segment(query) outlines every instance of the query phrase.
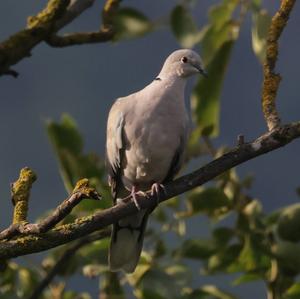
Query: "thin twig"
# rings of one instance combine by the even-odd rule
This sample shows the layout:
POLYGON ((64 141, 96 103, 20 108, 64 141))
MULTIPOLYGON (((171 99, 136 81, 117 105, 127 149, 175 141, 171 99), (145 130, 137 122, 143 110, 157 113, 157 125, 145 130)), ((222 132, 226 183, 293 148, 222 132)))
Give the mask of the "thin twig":
POLYGON ((102 13, 102 24, 101 28, 97 31, 91 32, 82 32, 68 33, 64 35, 60 36, 56 34, 51 35, 45 40, 49 45, 53 47, 65 47, 69 46, 85 44, 106 42, 110 40, 114 37, 115 33, 114 26, 114 19, 119 7, 120 0, 107 0, 103 8, 102 13))
POLYGON ((54 26, 55 30, 56 31, 57 31, 69 24, 75 19, 80 16, 83 12, 89 8, 94 4, 95 0, 71 0, 69 5, 63 17, 56 21, 54 26))

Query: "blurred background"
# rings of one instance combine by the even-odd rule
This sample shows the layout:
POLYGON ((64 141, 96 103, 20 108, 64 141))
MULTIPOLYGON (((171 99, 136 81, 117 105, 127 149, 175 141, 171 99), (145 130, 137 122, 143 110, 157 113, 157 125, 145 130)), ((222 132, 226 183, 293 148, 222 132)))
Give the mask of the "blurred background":
MULTIPOLYGON (((62 113, 68 113, 75 119, 84 138, 86 152, 94 152, 103 157, 104 149, 106 120, 109 109, 115 99, 140 89, 153 80, 158 73, 165 58, 173 51, 181 47, 168 26, 164 26, 140 38, 104 43, 63 48, 52 48, 43 43, 33 49, 32 57, 23 60, 14 67, 20 74, 17 79, 7 76, 1 77, 0 84, 1 99, 0 104, 0 134, 1 138, 0 157, 0 212, 0 229, 5 228, 10 222, 12 215, 12 209, 10 197, 10 185, 18 176, 19 170, 25 166, 31 167, 39 176, 33 187, 30 203, 29 218, 32 222, 46 210, 54 207, 67 196, 63 183, 59 174, 57 162, 46 133, 45 124, 48 119, 59 121, 62 113)), ((260 101, 262 80, 262 67, 251 48, 251 18, 248 14, 242 27, 239 38, 234 46, 221 95, 220 122, 219 136, 211 141, 216 146, 225 145, 232 147, 236 144, 237 136, 242 133, 248 142, 267 130, 262 114, 260 101)), ((300 201, 296 191, 300 184, 299 174, 300 162, 300 142, 296 141, 290 145, 237 167, 238 174, 242 177, 252 173, 255 179, 249 192, 251 196, 260 199, 266 211, 271 211, 285 205, 300 201)), ((293 11, 288 25, 280 41, 280 53, 277 69, 283 78, 278 95, 277 106, 284 123, 300 119, 299 84, 300 54, 300 40, 299 29, 300 7, 298 3, 293 11)), ((29 0, 25 1, 11 0, 2 0, 0 4, 0 39, 3 40, 25 26, 27 17, 35 14, 43 8, 46 1, 29 0)), ((150 1, 128 0, 121 5, 134 7, 143 13, 151 20, 164 21, 178 1, 170 0, 154 0, 150 1)), ((91 31, 98 29, 100 22, 100 12, 104 1, 96 1, 94 8, 88 10, 79 18, 65 28, 62 32, 91 31)), ((199 27, 207 23, 207 11, 210 5, 219 1, 193 0, 192 14, 199 27)), ((245 284, 234 291, 243 298, 263 298, 263 284, 245 284)), ((93 288, 97 289, 97 282, 86 281, 77 276, 69 282, 77 290, 90 290, 93 294, 93 288)), ((207 234, 208 219, 204 217, 193 220, 198 234, 207 234)), ((265 0, 262 4, 272 15, 278 7, 279 1, 265 0)), ((228 278, 219 277, 220 286, 228 286, 228 278)), ((200 161, 188 167, 188 170, 199 168, 202 162, 200 161)), ((187 99, 195 83, 192 79, 187 91, 187 99)), ((210 278, 204 277, 200 281, 207 282, 210 278)))

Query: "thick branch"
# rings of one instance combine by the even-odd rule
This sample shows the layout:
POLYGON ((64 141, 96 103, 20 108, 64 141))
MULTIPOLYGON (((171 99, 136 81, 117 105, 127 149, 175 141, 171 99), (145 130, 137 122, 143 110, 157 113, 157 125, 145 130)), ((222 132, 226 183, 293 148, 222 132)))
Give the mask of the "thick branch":
POLYGON ((290 13, 296 1, 297 0, 282 0, 281 5, 278 11, 272 19, 270 27, 268 33, 267 37, 266 56, 263 72, 264 76, 263 84, 262 97, 262 106, 264 115, 267 125, 270 131, 276 127, 280 126, 280 118, 278 113, 276 109, 276 105, 275 101, 279 84, 281 80, 281 75, 274 72, 276 64, 278 53, 278 41, 280 37, 282 32, 286 25, 289 18, 290 13))
POLYGON ((29 299, 39 299, 45 289, 52 281, 57 274, 59 272, 67 265, 70 260, 76 253, 76 252, 84 246, 89 244, 95 241, 103 239, 107 237, 111 234, 110 230, 106 229, 108 230, 99 231, 92 235, 84 237, 74 244, 65 250, 65 251, 56 262, 52 269, 51 269, 33 292, 29 299))
MULTIPOLYGON (((233 167, 236 166, 256 157, 279 148, 300 137, 300 122, 297 122, 277 128, 270 132, 268 132, 250 143, 246 143, 242 144, 197 170, 189 174, 177 179, 173 182, 165 186, 166 194, 161 196, 160 200, 164 201, 190 190, 207 182, 233 167)), ((0 259, 6 259, 49 249, 69 242, 108 226, 116 222, 125 217, 137 212, 135 204, 128 198, 123 202, 111 208, 95 213, 90 216, 78 219, 73 223, 60 226, 46 233, 26 236, 21 236, 14 240, 0 242, 0 259)), ((140 198, 139 202, 142 208, 153 208, 157 200, 149 195, 149 198, 140 198)))

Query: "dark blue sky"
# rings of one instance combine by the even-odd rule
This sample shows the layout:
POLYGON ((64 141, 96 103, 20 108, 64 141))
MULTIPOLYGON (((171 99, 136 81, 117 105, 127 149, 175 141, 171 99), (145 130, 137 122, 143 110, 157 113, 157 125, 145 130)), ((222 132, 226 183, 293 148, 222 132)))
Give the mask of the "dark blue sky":
MULTIPOLYGON (((57 163, 47 138, 43 122, 48 119, 58 120, 63 112, 70 113, 77 121, 86 142, 86 151, 93 151, 103 155, 104 149, 105 127, 108 110, 115 98, 129 94, 143 87, 151 81, 159 71, 162 63, 169 53, 180 47, 169 29, 165 28, 143 38, 113 44, 109 43, 72 47, 60 49, 51 48, 44 44, 37 46, 32 52, 33 56, 22 61, 14 67, 20 74, 19 78, 0 77, 1 98, 0 103, 0 134, 1 138, 0 157, 0 209, 1 215, 0 228, 8 226, 12 212, 9 185, 18 175, 19 169, 27 165, 37 172, 38 180, 34 185, 30 206, 30 220, 34 220, 42 212, 57 205, 67 195, 58 173, 57 163)), ((250 17, 246 19, 240 38, 234 48, 232 59, 229 66, 222 94, 220 136, 214 141, 216 145, 234 146, 238 134, 244 134, 247 141, 255 138, 266 130, 260 106, 260 96, 262 77, 261 67, 251 49, 250 17)), ((242 176, 250 173, 255 175, 255 181, 250 193, 261 200, 267 211, 298 201, 295 190, 300 184, 299 168, 300 142, 297 140, 284 148, 246 163, 238 167, 238 171, 242 176)), ((278 70, 283 77, 278 96, 278 108, 283 122, 300 120, 299 84, 300 54, 300 40, 299 29, 300 7, 297 3, 288 26, 284 32, 281 40, 278 70)), ((0 39, 2 40, 25 26, 26 17, 34 14, 42 8, 46 1, 29 0, 25 1, 13 0, 2 0, 0 6, 0 39)), ((122 1, 122 5, 128 5, 138 8, 151 18, 156 19, 167 14, 177 1, 134 1, 122 1)), ((70 31, 96 30, 99 26, 99 13, 102 3, 96 2, 96 7, 88 11, 66 29, 70 31)), ((207 6, 216 1, 197 1, 194 12, 199 24, 205 24, 207 6)), ((264 4, 273 11, 279 1, 267 0, 264 4)), ((194 164, 195 168, 202 166, 194 164)))

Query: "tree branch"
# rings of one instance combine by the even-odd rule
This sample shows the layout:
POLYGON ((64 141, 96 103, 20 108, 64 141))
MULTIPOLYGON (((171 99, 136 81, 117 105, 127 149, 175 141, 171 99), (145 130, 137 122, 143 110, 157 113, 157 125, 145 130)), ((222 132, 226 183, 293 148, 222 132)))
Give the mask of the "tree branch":
POLYGON ((281 5, 277 13, 273 16, 267 37, 266 53, 266 57, 263 69, 264 78, 263 82, 262 97, 262 107, 265 119, 269 130, 271 130, 279 126, 280 126, 280 118, 278 113, 276 109, 276 105, 275 101, 278 89, 281 79, 280 74, 274 72, 278 55, 278 41, 280 37, 282 32, 286 25, 293 7, 296 1, 297 0, 282 0, 281 5))
POLYGON ((88 245, 93 242, 99 240, 103 239, 111 235, 111 230, 107 229, 95 233, 95 234, 88 236, 85 237, 81 239, 77 242, 65 250, 65 251, 56 262, 54 266, 52 268, 38 285, 36 289, 34 290, 32 294, 28 299, 39 299, 45 289, 52 281, 57 274, 59 272, 67 265, 70 260, 76 253, 76 252, 84 246, 88 245))
MULTIPOLYGON (((71 195, 56 208, 54 212, 38 223, 31 224, 18 221, 19 222, 14 222, 11 226, 0 233, 0 240, 6 239, 7 240, 20 234, 26 235, 27 234, 38 234, 46 232, 52 228, 68 215, 77 204, 83 199, 87 198, 91 199, 100 200, 101 197, 94 188, 90 187, 88 179, 81 179, 76 185, 71 195)), ((24 197, 26 200, 26 206, 22 205, 22 214, 26 213, 25 218, 27 214, 29 193, 24 194, 31 185, 28 181, 24 181, 23 177, 26 176, 23 174, 24 168, 21 172, 20 179, 13 185, 18 184, 17 186, 21 185, 21 187, 18 187, 23 193, 17 197, 18 196, 13 196, 14 201, 18 198, 17 203, 24 203, 19 198, 23 199, 24 197)), ((27 168, 26 167, 26 173, 32 171, 27 168)), ((19 215, 18 219, 21 217, 19 215)), ((22 220, 24 218, 22 215, 22 220)))
POLYGON ((11 75, 16 78, 18 73, 10 68, 13 65, 30 55, 31 50, 40 42, 45 41, 52 46, 57 47, 69 46, 69 45, 89 43, 104 42, 111 40, 114 35, 113 19, 119 6, 119 0, 106 0, 102 14, 102 25, 99 31, 87 33, 78 33, 68 34, 64 36, 56 36, 56 32, 71 22, 94 3, 95 0, 49 0, 47 6, 38 15, 28 18, 27 28, 24 29, 11 36, 6 40, 0 43, 0 75, 11 75))
POLYGON ((68 46, 85 44, 94 43, 106 42, 112 39, 115 33, 114 26, 114 19, 116 14, 119 7, 120 0, 107 0, 102 11, 102 24, 101 28, 97 31, 93 32, 87 32, 69 33, 62 36, 57 36, 59 35, 54 34, 48 37, 46 41, 50 46, 55 47, 64 47, 68 46))
POLYGON ((10 66, 15 64, 24 58, 30 56, 30 50, 34 47, 48 36, 51 31, 55 23, 64 13, 69 4, 70 0, 50 0, 44 10, 39 13, 38 15, 28 18, 28 24, 26 29, 24 29, 13 35, 6 40, 0 43, 0 75, 5 74, 11 74, 10 66))
POLYGON ((56 21, 54 27, 56 32, 72 22, 75 19, 80 16, 83 12, 89 8, 94 4, 95 0, 71 0, 69 5, 63 17, 56 21))
MULTIPOLYGON (((197 170, 187 175, 181 177, 170 183, 165 186, 166 193, 160 197, 160 202, 164 201, 188 191, 209 181, 226 171, 249 160, 284 146, 293 140, 300 137, 300 122, 296 122, 277 128, 270 132, 269 131, 252 142, 242 144, 197 170)), ((13 240, 7 241, 0 241, 0 259, 5 259, 42 251, 64 244, 103 228, 116 222, 125 217, 133 214, 137 212, 136 206, 131 200, 131 198, 128 198, 121 203, 108 209, 97 212, 89 216, 77 219, 74 223, 59 226, 45 233, 20 236, 13 240)), ((149 208, 154 208, 156 204, 156 199, 148 193, 148 197, 140 197, 139 202, 142 209, 149 208)))

